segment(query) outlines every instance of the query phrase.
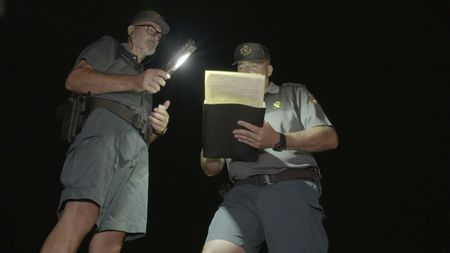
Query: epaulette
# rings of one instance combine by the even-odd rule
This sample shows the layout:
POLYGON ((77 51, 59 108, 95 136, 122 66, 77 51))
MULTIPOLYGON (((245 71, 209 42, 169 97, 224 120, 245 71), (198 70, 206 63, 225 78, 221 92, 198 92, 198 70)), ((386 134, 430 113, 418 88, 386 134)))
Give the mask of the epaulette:
POLYGON ((294 86, 301 87, 305 87, 305 85, 304 84, 296 83, 282 83, 282 86, 294 86))

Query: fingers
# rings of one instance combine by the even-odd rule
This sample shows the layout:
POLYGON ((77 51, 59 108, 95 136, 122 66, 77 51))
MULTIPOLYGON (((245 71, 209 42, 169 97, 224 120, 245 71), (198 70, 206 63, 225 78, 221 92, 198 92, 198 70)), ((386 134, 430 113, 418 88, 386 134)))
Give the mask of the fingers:
POLYGON ((162 120, 152 116, 149 116, 149 118, 150 124, 153 130, 159 133, 164 132, 166 128, 167 130, 168 121, 162 120))
POLYGON ((143 82, 144 89, 148 91, 153 94, 159 92, 161 88, 165 86, 165 80, 159 76, 147 75, 144 79, 144 84, 143 82))
POLYGON ((144 71, 144 73, 149 74, 155 76, 157 76, 164 80, 170 79, 170 75, 168 73, 161 69, 148 69, 144 71))
POLYGON ((166 82, 165 80, 169 79, 170 75, 166 72, 160 69, 147 69, 142 73, 143 77, 142 85, 143 89, 148 91, 153 94, 158 92, 161 88, 165 86, 166 82))
POLYGON ((249 129, 249 130, 254 132, 258 130, 256 129, 258 129, 260 128, 252 124, 245 121, 239 120, 238 119, 237 124, 246 128, 249 129))
POLYGON ((154 94, 160 91, 160 85, 157 85, 156 83, 153 83, 149 84, 144 84, 144 90, 146 90, 152 94, 154 94))
POLYGON ((151 127, 156 130, 160 132, 160 131, 164 130, 167 126, 168 122, 165 121, 152 116, 149 117, 151 127))
POLYGON ((268 122, 264 123, 263 127, 259 127, 250 123, 243 121, 238 121, 237 124, 245 128, 243 129, 236 129, 232 131, 233 135, 238 141, 246 144, 255 148, 263 148, 270 147, 273 139, 276 133, 268 122))
POLYGON ((256 142, 252 139, 247 136, 241 135, 234 135, 234 136, 239 142, 244 143, 250 146, 255 148, 259 148, 258 143, 256 142))
POLYGON ((155 112, 150 113, 150 116, 153 118, 163 122, 168 122, 169 116, 167 112, 166 111, 159 108, 155 108, 154 111, 155 112))
POLYGON ((238 140, 239 141, 256 148, 259 144, 259 140, 261 139, 261 136, 253 132, 246 129, 236 129, 232 131, 234 138, 238 140))
POLYGON ((236 122, 238 123, 237 124, 245 128, 246 129, 237 129, 233 130, 233 134, 237 136, 242 136, 251 138, 256 139, 261 131, 261 128, 258 127, 252 124, 245 121, 240 120, 236 122))
POLYGON ((166 100, 162 106, 161 103, 158 107, 154 108, 153 112, 150 113, 149 120, 152 127, 154 129, 158 131, 162 131, 167 127, 169 120, 169 115, 167 111, 167 109, 170 105, 170 101, 168 99, 167 102, 166 100))

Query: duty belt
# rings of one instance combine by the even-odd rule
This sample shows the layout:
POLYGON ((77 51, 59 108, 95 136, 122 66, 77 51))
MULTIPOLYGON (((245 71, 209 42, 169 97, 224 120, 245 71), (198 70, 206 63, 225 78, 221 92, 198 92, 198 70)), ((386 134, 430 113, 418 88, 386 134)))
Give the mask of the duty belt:
POLYGON ((141 115, 143 114, 136 113, 128 109, 118 102, 113 101, 111 100, 93 97, 90 101, 90 109, 93 110, 96 108, 102 108, 107 110, 113 113, 121 118, 136 128, 140 134, 144 139, 147 144, 151 133, 148 124, 148 120, 141 115))
POLYGON ((263 185, 269 185, 280 182, 284 181, 293 180, 298 180, 298 179, 311 181, 316 184, 321 192, 321 177, 319 168, 315 167, 307 167, 309 168, 297 169, 287 169, 279 173, 275 174, 264 174, 254 175, 242 180, 234 180, 234 186, 249 184, 260 186, 263 185))

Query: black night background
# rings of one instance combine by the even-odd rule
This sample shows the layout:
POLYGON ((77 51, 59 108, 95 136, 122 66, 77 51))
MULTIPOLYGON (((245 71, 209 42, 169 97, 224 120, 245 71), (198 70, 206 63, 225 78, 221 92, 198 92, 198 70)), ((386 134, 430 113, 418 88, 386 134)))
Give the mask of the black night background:
MULTIPOLYGON (((56 221, 56 209, 60 193, 59 176, 67 147, 59 138, 60 122, 56 117, 56 109, 67 97, 64 82, 78 55, 84 47, 104 35, 110 35, 122 41, 126 41, 126 28, 133 15, 146 8, 160 11, 171 26, 171 33, 160 46, 149 67, 159 67, 168 60, 173 52, 190 36, 197 42, 198 50, 178 69, 162 91, 155 96, 155 104, 171 99, 169 131, 150 147, 150 176, 148 236, 125 244, 122 252, 200 252, 206 235, 209 222, 220 201, 217 188, 227 177, 226 173, 210 178, 202 173, 199 161, 202 133, 203 80, 205 70, 232 70, 233 48, 246 40, 265 44, 271 51, 275 83, 290 82, 303 83, 315 96, 336 128, 340 141, 339 149, 315 154, 322 171, 324 189, 322 200, 327 216, 325 223, 330 242, 329 253, 376 252, 449 252, 450 220, 449 198, 450 144, 450 61, 450 3, 440 4, 430 1, 268 1, 154 1, 94 0, 62 1, 2 1, 0 21, 1 37, 1 155, 0 194, 1 198, 0 253, 37 252, 56 221)), ((88 252, 84 243, 79 252, 88 252)))

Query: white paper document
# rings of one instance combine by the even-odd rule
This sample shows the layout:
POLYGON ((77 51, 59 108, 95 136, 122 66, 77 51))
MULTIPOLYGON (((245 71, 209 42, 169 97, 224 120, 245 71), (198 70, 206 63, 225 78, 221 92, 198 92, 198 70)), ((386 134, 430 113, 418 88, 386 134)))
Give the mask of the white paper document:
POLYGON ((205 104, 239 104, 248 105, 254 107, 264 107, 264 90, 265 76, 260 74, 220 71, 211 71, 205 70, 205 104))

